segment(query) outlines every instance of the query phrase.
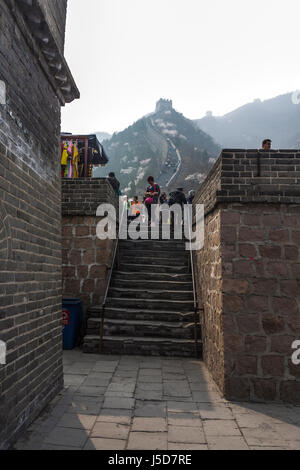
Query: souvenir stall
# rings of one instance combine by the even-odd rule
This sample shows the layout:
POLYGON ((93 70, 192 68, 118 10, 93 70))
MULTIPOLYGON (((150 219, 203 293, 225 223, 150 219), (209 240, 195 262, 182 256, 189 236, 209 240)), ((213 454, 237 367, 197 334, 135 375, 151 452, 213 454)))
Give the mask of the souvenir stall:
POLYGON ((102 166, 106 166, 109 160, 102 146, 95 135, 79 135, 63 134, 61 137, 61 174, 62 178, 71 178, 92 177, 93 171, 93 167, 102 166))

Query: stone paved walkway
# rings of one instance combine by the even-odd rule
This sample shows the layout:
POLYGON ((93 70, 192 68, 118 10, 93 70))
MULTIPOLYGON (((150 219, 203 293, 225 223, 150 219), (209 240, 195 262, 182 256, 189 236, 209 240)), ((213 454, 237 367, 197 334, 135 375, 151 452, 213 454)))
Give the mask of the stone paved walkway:
POLYGON ((276 405, 232 403, 222 399, 202 362, 192 359, 133 357, 126 356, 118 357, 91 355, 84 355, 79 351, 64 352, 65 376, 65 390, 51 404, 17 443, 14 449, 75 450, 194 450, 300 449, 300 407, 276 405))

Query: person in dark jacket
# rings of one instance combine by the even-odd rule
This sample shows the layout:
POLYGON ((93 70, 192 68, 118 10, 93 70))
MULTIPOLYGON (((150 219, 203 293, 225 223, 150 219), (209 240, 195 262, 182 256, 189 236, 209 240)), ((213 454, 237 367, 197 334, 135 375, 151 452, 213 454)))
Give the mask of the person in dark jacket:
POLYGON ((120 183, 117 179, 115 175, 115 173, 111 172, 109 175, 108 180, 116 193, 118 196, 120 193, 120 183))
POLYGON ((176 204, 180 205, 182 209, 182 211, 181 220, 177 220, 177 216, 176 219, 175 221, 174 213, 171 214, 171 225, 174 229, 174 224, 178 225, 182 223, 184 215, 184 207, 187 203, 187 201, 183 188, 177 188, 177 190, 171 193, 170 192, 169 205, 171 207, 176 204))
POLYGON ((178 204, 183 208, 184 205, 187 204, 187 200, 183 190, 183 188, 177 188, 177 190, 171 193, 170 192, 169 204, 170 208, 172 205, 178 204))

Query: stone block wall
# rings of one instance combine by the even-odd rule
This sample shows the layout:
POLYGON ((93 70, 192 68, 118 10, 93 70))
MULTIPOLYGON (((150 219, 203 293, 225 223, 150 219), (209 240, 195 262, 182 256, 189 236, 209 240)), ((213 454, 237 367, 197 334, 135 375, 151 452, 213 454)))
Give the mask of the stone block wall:
MULTIPOLYGON (((61 305, 61 189, 59 158, 60 138, 60 101, 41 66, 39 56, 32 51, 33 44, 37 52, 39 46, 31 35, 29 26, 23 29, 20 25, 24 19, 18 2, 0 1, 0 80, 5 83, 7 92, 7 104, 0 106, 0 341, 5 343, 7 349, 6 364, 0 363, 0 449, 7 449, 31 423, 48 403, 63 388, 61 305)), ((64 29, 61 29, 60 41, 64 42, 64 29)))
POLYGON ((102 305, 106 287, 108 274, 112 259, 115 240, 101 240, 97 238, 96 231, 97 224, 102 220, 96 216, 97 207, 102 203, 111 203, 118 211, 118 199, 107 179, 94 179, 82 178, 77 180, 62 180, 62 202, 63 224, 62 231, 63 263, 63 296, 79 298, 83 301, 84 309, 94 305, 102 305))
POLYGON ((197 255, 198 279, 198 291, 203 300, 204 310, 202 322, 204 345, 204 359, 219 387, 227 399, 300 403, 300 367, 292 364, 292 343, 300 338, 300 194, 299 186, 300 172, 300 151, 275 151, 269 152, 224 150, 219 160, 196 197, 196 203, 205 203, 205 246, 197 255), (217 185, 215 175, 219 175, 217 185))

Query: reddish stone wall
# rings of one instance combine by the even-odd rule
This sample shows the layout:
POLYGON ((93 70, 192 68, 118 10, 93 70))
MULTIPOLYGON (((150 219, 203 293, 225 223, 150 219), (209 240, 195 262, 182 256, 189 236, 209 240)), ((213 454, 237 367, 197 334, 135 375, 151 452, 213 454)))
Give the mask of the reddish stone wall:
POLYGON ((196 197, 194 202, 205 204, 205 247, 197 254, 198 294, 204 305, 202 324, 204 359, 216 382, 227 399, 240 400, 300 403, 300 366, 292 364, 291 359, 293 352, 292 343, 300 337, 300 151, 260 151, 225 150, 196 197))
POLYGON ((118 212, 118 199, 107 179, 103 178, 95 179, 82 178, 78 179, 62 179, 62 224, 63 276, 63 297, 79 298, 83 301, 84 311, 89 307, 102 304, 106 289, 109 270, 112 260, 114 244, 114 240, 101 240, 97 238, 96 231, 97 225, 101 219, 96 214, 98 206, 103 203, 111 203, 118 212))
POLYGON ((110 240, 103 241, 98 239, 96 235, 96 227, 100 219, 96 217, 88 216, 67 216, 63 218, 62 248, 63 246, 63 296, 80 298, 83 302, 84 306, 98 305, 102 303, 107 281, 107 275, 111 260, 114 242, 110 240))
POLYGON ((203 307, 205 314, 201 314, 202 339, 204 346, 203 355, 206 363, 214 378, 221 390, 224 390, 224 353, 222 303, 222 271, 221 254, 220 231, 220 210, 217 209, 206 217, 205 224, 205 244, 204 249, 198 252, 196 257, 197 261, 197 266, 202 266, 197 275, 198 291, 202 294, 199 302, 203 307))
POLYGON ((225 395, 231 398, 253 400, 300 402, 300 367, 292 364, 292 343, 300 337, 300 207, 295 205, 277 204, 231 204, 221 210, 221 234, 223 277, 222 287, 223 305, 223 323, 225 370, 225 395))

